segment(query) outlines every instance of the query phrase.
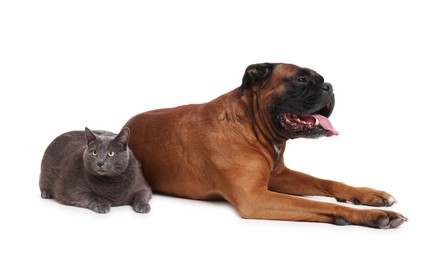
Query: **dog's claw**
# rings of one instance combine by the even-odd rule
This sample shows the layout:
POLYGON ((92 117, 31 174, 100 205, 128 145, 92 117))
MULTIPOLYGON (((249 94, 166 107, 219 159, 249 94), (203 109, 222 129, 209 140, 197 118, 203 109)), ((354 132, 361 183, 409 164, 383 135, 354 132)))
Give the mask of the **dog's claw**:
POLYGON ((384 198, 383 197, 383 202, 384 206, 391 206, 396 203, 398 203, 398 201, 392 196, 391 195, 388 199, 384 198))
POLYGON ((374 224, 374 226, 379 228, 382 229, 386 229, 395 228, 399 226, 404 222, 406 222, 408 219, 402 215, 398 215, 388 214, 388 215, 381 218, 377 220, 374 224))

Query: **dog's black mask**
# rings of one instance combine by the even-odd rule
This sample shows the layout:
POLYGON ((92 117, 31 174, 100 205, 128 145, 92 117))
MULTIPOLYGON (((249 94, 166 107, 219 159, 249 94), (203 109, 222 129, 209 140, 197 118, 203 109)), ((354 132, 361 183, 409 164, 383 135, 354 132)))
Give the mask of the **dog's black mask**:
POLYGON ((281 135, 287 139, 291 139, 300 137, 311 138, 326 136, 331 136, 339 134, 333 128, 331 123, 328 119, 332 112, 334 107, 335 101, 332 85, 329 83, 325 83, 323 77, 314 71, 306 68, 301 68, 291 64, 279 64, 263 63, 259 64, 250 65, 246 70, 240 90, 242 94, 247 89, 258 87, 270 88, 271 97, 268 104, 270 113, 276 129, 281 135))

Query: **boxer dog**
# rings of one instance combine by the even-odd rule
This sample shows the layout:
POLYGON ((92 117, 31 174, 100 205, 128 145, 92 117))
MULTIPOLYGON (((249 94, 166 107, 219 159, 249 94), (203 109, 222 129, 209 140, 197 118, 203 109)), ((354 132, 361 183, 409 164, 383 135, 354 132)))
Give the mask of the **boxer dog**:
POLYGON ((284 163, 283 155, 288 140, 298 138, 312 138, 337 135, 328 119, 334 107, 334 96, 331 84, 324 82, 323 77, 311 69, 303 68, 290 64, 279 64, 264 63, 247 66, 241 86, 207 103, 156 110, 139 114, 130 119, 125 126, 129 127, 132 133, 129 144, 135 155, 141 162, 144 175, 155 192, 193 199, 202 200, 225 199, 235 207, 241 217, 246 218, 320 222, 342 225, 353 224, 385 229, 395 228, 407 220, 404 216, 396 212, 379 209, 358 209, 333 203, 321 202, 303 198, 296 195, 325 196, 335 198, 339 202, 348 202, 373 206, 391 206, 397 201, 388 193, 370 188, 352 187, 339 182, 321 179, 287 168, 284 163))

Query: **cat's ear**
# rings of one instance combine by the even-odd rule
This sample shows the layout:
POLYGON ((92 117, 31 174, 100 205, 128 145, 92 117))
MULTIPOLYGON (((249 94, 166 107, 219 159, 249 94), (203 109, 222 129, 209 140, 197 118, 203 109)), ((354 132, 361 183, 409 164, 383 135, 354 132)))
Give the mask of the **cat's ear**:
POLYGON ((115 138, 114 141, 121 145, 122 145, 124 150, 127 150, 128 143, 130 136, 130 129, 128 127, 124 127, 120 132, 115 138))
POLYGON ((87 142, 87 144, 88 144, 97 140, 96 136, 95 135, 89 128, 85 127, 85 134, 87 142))

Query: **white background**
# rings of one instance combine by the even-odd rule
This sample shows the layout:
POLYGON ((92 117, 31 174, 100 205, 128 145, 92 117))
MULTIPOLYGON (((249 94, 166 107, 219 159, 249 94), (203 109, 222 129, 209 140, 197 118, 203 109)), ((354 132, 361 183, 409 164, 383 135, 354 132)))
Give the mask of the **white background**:
POLYGON ((426 15, 420 1, 323 1, 164 1, 15 1, 0 2, 0 20, 1 212, 0 217, 1 259, 21 259, 26 256, 35 259, 242 259, 307 259, 316 257, 322 259, 406 259, 411 256, 421 259, 425 256, 425 209, 424 202, 426 163, 425 115, 426 63, 426 15), (114 208, 106 215, 99 215, 88 210, 60 205, 53 200, 41 200, 38 185, 40 163, 44 150, 53 138, 64 132, 89 127, 117 132, 131 116, 151 109, 206 102, 239 86, 246 65, 267 61, 292 63, 314 69, 335 87, 336 107, 331 119, 340 136, 315 140, 294 140, 289 142, 285 157, 288 166, 324 178, 342 181, 357 186, 367 186, 388 191, 400 201, 390 209, 403 213, 410 220, 396 230, 380 230, 354 226, 241 219, 228 203, 196 201, 156 195, 151 200, 152 211, 146 215, 136 214, 127 206, 114 208))

